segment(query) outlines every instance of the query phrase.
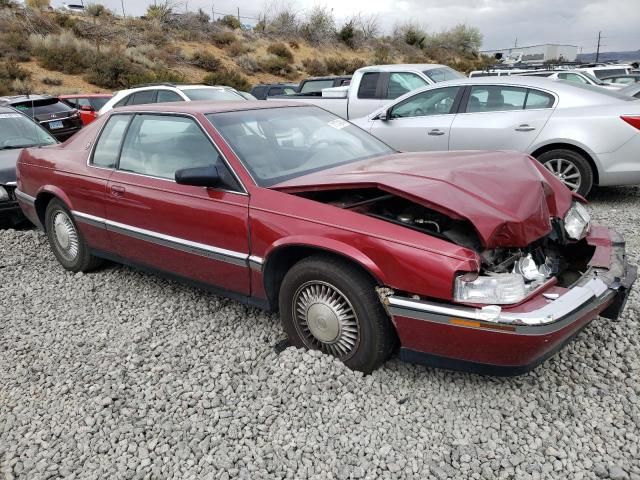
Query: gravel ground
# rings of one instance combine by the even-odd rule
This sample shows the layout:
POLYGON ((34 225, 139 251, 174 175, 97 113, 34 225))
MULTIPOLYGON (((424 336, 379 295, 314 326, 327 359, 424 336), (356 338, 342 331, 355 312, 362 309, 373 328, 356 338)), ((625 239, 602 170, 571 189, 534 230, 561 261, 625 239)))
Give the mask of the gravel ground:
MULTIPOLYGON (((278 355, 274 347, 283 337, 276 316, 123 267, 111 266, 90 275, 66 273, 56 262, 42 235, 34 231, 0 231, 0 476, 7 479, 228 478, 336 478, 438 478, 571 478, 640 479, 640 375, 638 293, 633 291, 623 317, 617 323, 598 319, 566 349, 530 374, 514 378, 492 378, 404 364, 394 359, 368 377, 351 371, 330 357, 289 348, 278 355)), ((640 189, 601 189, 594 195, 592 209, 596 219, 616 226, 626 236, 631 257, 637 262, 640 251, 640 189)))

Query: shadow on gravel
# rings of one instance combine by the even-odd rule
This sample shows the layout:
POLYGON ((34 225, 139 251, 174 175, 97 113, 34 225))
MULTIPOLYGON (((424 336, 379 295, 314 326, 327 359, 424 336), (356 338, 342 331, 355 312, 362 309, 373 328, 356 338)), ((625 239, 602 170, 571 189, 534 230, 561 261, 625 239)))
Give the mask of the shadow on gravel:
POLYGON ((625 186, 623 187, 594 187, 588 198, 589 202, 604 202, 622 200, 636 197, 640 197, 640 186, 625 186))

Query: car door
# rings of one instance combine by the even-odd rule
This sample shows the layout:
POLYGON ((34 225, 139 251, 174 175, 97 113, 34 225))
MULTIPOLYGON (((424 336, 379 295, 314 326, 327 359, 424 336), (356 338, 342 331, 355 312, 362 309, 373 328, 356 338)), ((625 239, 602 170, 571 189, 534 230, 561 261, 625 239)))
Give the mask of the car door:
POLYGON ((135 115, 129 126, 122 146, 118 164, 108 184, 106 205, 107 225, 116 252, 130 262, 164 271, 231 291, 249 295, 248 242, 248 196, 243 188, 210 138, 196 119, 189 116, 145 113, 135 115), (178 184, 174 181, 176 169, 210 166, 215 166, 224 182, 220 188, 206 188, 178 184))
POLYGON ((585 78, 581 75, 575 73, 569 72, 562 72, 557 75, 559 79, 583 85, 591 83, 585 78))
POLYGON ((392 147, 402 151, 425 151, 448 150, 450 130, 463 89, 460 85, 424 91, 405 99, 391 107, 387 112, 386 120, 377 119, 372 121, 370 132, 392 147))
POLYGON ((536 89, 507 85, 482 85, 470 86, 460 112, 455 117, 451 125, 449 150, 508 150, 525 151, 538 135, 548 120, 555 104, 555 96, 551 93, 536 89))

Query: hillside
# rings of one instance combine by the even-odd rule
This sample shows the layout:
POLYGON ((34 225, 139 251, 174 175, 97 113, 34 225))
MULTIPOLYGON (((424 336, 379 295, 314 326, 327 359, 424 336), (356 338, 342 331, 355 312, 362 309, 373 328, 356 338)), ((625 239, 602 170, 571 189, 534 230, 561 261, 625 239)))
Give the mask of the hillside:
POLYGON ((78 16, 21 7, 8 0, 0 0, 0 96, 12 93, 64 93, 112 91, 140 83, 170 81, 229 85, 245 91, 260 82, 295 81, 310 76, 351 73, 363 65, 386 63, 444 63, 462 71, 480 68, 487 60, 476 53, 482 37, 476 29, 461 24, 452 30, 429 35, 413 24, 396 27, 392 36, 380 36, 371 19, 355 19, 337 27, 330 13, 318 7, 306 19, 296 19, 289 11, 278 12, 252 30, 242 30, 234 17, 226 17, 213 23, 203 11, 177 15, 165 4, 150 8, 144 18, 119 18, 99 4, 91 4, 86 15, 78 16))

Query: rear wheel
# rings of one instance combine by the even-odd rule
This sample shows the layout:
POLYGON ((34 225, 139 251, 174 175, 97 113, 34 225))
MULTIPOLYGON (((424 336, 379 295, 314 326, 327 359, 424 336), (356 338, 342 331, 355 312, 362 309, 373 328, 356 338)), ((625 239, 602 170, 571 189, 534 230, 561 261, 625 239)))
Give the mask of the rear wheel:
POLYGON ((586 197, 591 190, 593 185, 594 176, 592 168, 590 164, 584 156, 574 151, 565 149, 555 149, 544 153, 538 156, 538 161, 542 164, 571 190, 581 195, 586 197))
POLYGON ((352 369, 369 373, 385 361, 394 349, 397 341, 394 329, 376 294, 374 281, 358 268, 338 259, 327 256, 314 256, 303 260, 293 266, 286 275, 281 286, 279 297, 281 321, 291 343, 296 347, 318 350, 337 357, 352 369))
POLYGON ((89 248, 74 221, 71 214, 64 204, 59 199, 53 199, 47 206, 45 216, 45 224, 47 236, 52 250, 60 264, 66 269, 75 272, 86 272, 94 269, 102 263, 101 259, 91 255, 89 248))

